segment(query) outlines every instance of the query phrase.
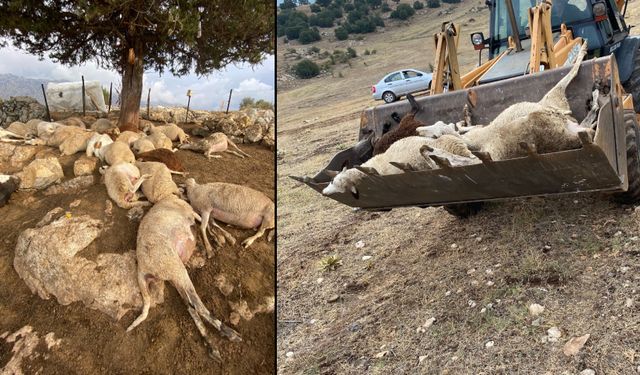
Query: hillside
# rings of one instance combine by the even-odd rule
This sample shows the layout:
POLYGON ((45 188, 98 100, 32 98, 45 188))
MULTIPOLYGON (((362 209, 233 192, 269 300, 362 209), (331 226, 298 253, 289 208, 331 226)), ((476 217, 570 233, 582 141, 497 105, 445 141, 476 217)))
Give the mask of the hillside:
POLYGON ((46 89, 47 83, 56 81, 41 79, 32 79, 14 75, 12 74, 0 74, 0 99, 7 99, 12 96, 26 96, 33 97, 41 103, 44 103, 41 86, 41 84, 44 84, 46 89))
MULTIPOLYGON (((599 193, 492 203, 477 216, 460 221, 439 208, 403 208, 381 213, 357 212, 345 207, 286 177, 316 174, 335 153, 356 143, 360 112, 366 107, 381 103, 371 100, 369 87, 387 72, 405 67, 424 68, 433 60, 433 35, 444 21, 452 20, 461 25, 460 58, 463 73, 476 64, 477 56, 467 38, 473 30, 487 33, 488 13, 479 0, 466 1, 460 4, 421 10, 407 22, 389 22, 382 32, 366 34, 363 40, 334 41, 330 37, 306 47, 292 41, 278 50, 278 333, 278 371, 288 374, 591 374, 636 374, 640 372, 640 246, 640 208, 615 205, 599 193), (356 59, 316 78, 303 81, 286 76, 287 48, 306 50, 314 45, 323 51, 353 47, 359 53, 356 59), (565 356, 562 351, 566 341, 587 334, 591 335, 576 356, 565 356), (320 263, 331 255, 342 258, 335 270, 323 271, 320 263), (538 316, 527 311, 533 303, 545 306, 538 316), (377 50, 375 55, 363 56, 364 49, 377 50), (452 14, 437 16, 445 8, 452 14), (288 81, 281 92, 280 80, 288 81)), ((627 23, 640 25, 640 1, 629 1, 627 23)))

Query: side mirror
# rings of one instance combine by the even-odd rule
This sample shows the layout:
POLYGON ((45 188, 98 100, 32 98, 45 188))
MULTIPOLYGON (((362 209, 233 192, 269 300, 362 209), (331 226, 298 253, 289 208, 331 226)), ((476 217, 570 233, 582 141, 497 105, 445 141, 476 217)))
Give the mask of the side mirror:
POLYGON ((471 42, 474 47, 475 50, 481 50, 485 48, 486 48, 486 41, 482 32, 475 32, 470 35, 471 39, 471 42))

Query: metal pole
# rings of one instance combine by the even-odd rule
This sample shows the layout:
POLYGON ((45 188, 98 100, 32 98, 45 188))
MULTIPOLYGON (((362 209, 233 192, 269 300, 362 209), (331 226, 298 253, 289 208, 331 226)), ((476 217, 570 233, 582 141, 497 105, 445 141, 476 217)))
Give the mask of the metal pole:
POLYGON ((112 102, 112 83, 110 83, 109 97, 108 101, 109 99, 108 108, 108 113, 110 113, 111 106, 112 102))
POLYGON ((44 100, 45 102, 46 114, 48 121, 52 121, 48 104, 45 91, 44 84, 41 84, 44 100))
POLYGON ((150 94, 151 88, 148 89, 147 104, 147 118, 151 117, 150 116, 150 94))
POLYGON ((185 123, 189 122, 188 121, 188 118, 190 103, 191 96, 189 96, 188 99, 187 112, 186 110, 185 123))
POLYGON ((232 95, 232 93, 233 89, 231 89, 229 95, 227 107, 226 112, 227 114, 229 111, 230 102, 232 95))
POLYGON ((82 76, 82 104, 83 116, 86 116, 85 105, 85 87, 84 76, 82 76))

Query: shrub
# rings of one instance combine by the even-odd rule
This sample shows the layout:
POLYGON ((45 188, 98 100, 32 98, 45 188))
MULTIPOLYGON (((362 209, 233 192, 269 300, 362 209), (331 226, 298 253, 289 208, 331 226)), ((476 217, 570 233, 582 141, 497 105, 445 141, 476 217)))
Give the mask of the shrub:
POLYGON ((367 48, 364 53, 364 55, 370 55, 370 52, 367 48))
POLYGON ((350 58, 353 58, 357 57, 357 53, 356 50, 350 47, 347 48, 347 53, 350 58))
POLYGON ((334 23, 333 21, 334 19, 331 13, 332 12, 328 12, 324 11, 316 15, 312 15, 309 19, 309 25, 312 26, 317 26, 325 28, 332 27, 333 27, 334 23))
POLYGON ((374 9, 382 5, 382 0, 367 0, 367 2, 372 9, 374 9))
POLYGON ((334 32, 337 40, 344 40, 348 39, 349 34, 347 30, 343 27, 339 27, 334 30, 334 32))
POLYGON ((437 8, 441 6, 440 1, 441 0, 427 0, 426 5, 427 3, 427 7, 432 8, 437 8))
POLYGON ((321 12, 321 7, 319 5, 315 4, 311 4, 310 7, 311 12, 316 13, 317 13, 321 12))
POLYGON ((283 10, 288 9, 292 9, 297 7, 296 2, 293 0, 284 0, 282 4, 280 4, 280 8, 283 10))
POLYGON ((312 78, 316 76, 320 73, 320 69, 318 65, 312 61, 308 60, 309 59, 305 59, 297 63, 294 67, 294 72, 299 78, 306 79, 312 78))
POLYGON ((459 3, 462 1, 460 0, 441 0, 445 3, 459 3))
POLYGON ((391 9, 388 3, 386 2, 385 2, 382 4, 381 11, 384 13, 390 12, 391 10, 391 9))
POLYGON ((285 33, 286 37, 290 40, 298 39, 300 35, 301 31, 307 29, 306 25, 294 25, 296 26, 291 26, 286 28, 285 33))
POLYGON ((376 27, 384 27, 385 25, 383 19, 379 16, 375 15, 377 16, 375 16, 371 18, 376 27))
POLYGON ((316 47, 318 46, 314 46, 310 48, 309 51, 313 53, 318 53, 320 52, 320 48, 316 47))
POLYGON ((345 12, 349 12, 355 9, 355 6, 353 4, 349 3, 348 3, 344 5, 343 8, 345 12))
POLYGON ((424 4, 423 3, 419 1, 415 1, 413 5, 413 7, 415 10, 419 10, 424 8, 424 4))
POLYGON ((390 17, 396 19, 405 20, 409 18, 415 14, 415 10, 410 6, 407 4, 399 4, 396 9, 391 13, 390 17))
POLYGON ((319 41, 321 38, 319 31, 315 28, 313 29, 306 29, 300 32, 299 39, 300 43, 304 44, 308 44, 317 41, 319 41))
POLYGON ((377 51, 375 49, 371 51, 372 56, 373 55, 376 54, 377 51))
POLYGON ((326 7, 330 5, 332 0, 316 0, 316 2, 314 2, 320 6, 325 7, 326 7))

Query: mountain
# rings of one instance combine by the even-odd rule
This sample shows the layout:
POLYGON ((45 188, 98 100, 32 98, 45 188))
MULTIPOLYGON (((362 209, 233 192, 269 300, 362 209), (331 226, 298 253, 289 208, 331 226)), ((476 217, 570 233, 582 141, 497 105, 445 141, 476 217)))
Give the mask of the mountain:
POLYGON ((45 84, 45 89, 48 82, 59 82, 45 79, 35 79, 27 78, 10 74, 0 74, 0 99, 7 99, 12 96, 29 96, 34 98, 40 102, 44 103, 41 86, 41 84, 45 84))

